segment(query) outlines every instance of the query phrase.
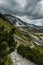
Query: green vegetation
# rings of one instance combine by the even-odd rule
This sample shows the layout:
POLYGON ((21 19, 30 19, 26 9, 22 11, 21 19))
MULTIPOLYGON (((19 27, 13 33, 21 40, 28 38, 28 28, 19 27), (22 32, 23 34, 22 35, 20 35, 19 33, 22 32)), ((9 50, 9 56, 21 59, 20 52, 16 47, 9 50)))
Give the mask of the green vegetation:
POLYGON ((16 35, 17 35, 22 38, 23 38, 23 34, 22 33, 19 29, 20 28, 16 28, 16 35))
POLYGON ((31 40, 32 40, 30 35, 29 34, 29 33, 22 31, 18 28, 16 28, 16 35, 23 39, 25 41, 31 42, 31 40))
MULTIPOLYGON (((18 47, 18 49, 17 49, 18 53, 20 53, 24 57, 32 61, 32 62, 36 63, 37 65, 43 65, 43 48, 39 46, 33 42, 31 35, 30 35, 31 33, 23 32, 23 31, 21 31, 19 28, 16 28, 16 31, 15 28, 13 28, 14 26, 12 25, 7 20, 4 20, 3 18, 0 17, 0 65, 12 65, 12 60, 10 58, 8 58, 9 56, 8 55, 13 51, 15 50, 15 47, 16 47, 16 43, 14 39, 14 36, 16 34, 17 36, 20 37, 21 39, 19 39, 19 40, 21 44, 25 44, 18 47), (31 41, 32 41, 32 43, 34 44, 34 48, 32 49, 29 46, 31 46, 31 41), (28 44, 28 46, 26 46, 26 44, 28 44), (28 44, 28 41, 30 44, 28 44), (15 33, 15 32, 17 32, 15 33), (23 40, 25 40, 23 41, 23 40), (21 42, 22 41, 22 43, 21 42), (24 42, 25 41, 25 42, 24 42), (25 45, 25 46, 24 45, 25 45)), ((37 36, 41 40, 40 36, 37 34, 32 33, 34 36, 37 36)), ((18 41, 18 39, 17 40, 18 41)))
POLYGON ((8 55, 7 61, 6 59, 5 65, 13 65, 13 63, 10 57, 8 55))
POLYGON ((28 59, 37 64, 38 65, 43 65, 43 54, 39 52, 39 49, 35 50, 37 49, 32 49, 28 46, 20 45, 17 50, 19 54, 20 54, 27 59, 28 59))
POLYGON ((35 49, 39 49, 40 53, 42 53, 43 55, 43 48, 41 46, 35 45, 34 49, 35 47, 35 49))
POLYGON ((33 42, 34 46, 34 49, 37 49, 35 50, 39 49, 40 53, 42 53, 43 55, 43 47, 40 46, 33 42))
POLYGON ((0 18, 0 25, 2 25, 8 30, 9 30, 14 27, 9 23, 10 22, 3 20, 5 19, 0 18))
POLYGON ((0 65, 5 65, 6 60, 8 56, 11 52, 15 50, 16 45, 16 41, 14 39, 13 35, 15 31, 15 28, 13 28, 9 31, 8 31, 3 27, 5 26, 0 26, 0 65))

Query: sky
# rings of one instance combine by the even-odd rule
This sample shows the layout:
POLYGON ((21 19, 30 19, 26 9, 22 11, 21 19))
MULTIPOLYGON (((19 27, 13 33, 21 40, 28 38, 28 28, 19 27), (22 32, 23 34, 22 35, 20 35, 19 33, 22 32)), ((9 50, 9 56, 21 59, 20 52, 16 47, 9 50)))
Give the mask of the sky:
POLYGON ((0 0, 0 11, 1 13, 5 13, 12 14, 18 17, 25 22, 37 25, 40 26, 38 25, 43 26, 43 0, 0 0))

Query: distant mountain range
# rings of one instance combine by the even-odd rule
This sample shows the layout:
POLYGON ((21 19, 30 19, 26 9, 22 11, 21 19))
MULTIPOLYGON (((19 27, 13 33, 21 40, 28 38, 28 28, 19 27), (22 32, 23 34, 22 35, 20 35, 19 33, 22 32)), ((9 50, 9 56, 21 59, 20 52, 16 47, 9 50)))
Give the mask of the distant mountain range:
POLYGON ((39 26, 32 24, 27 23, 23 21, 17 17, 14 16, 9 14, 4 14, 4 15, 0 13, 0 16, 3 17, 11 23, 17 27, 24 29, 22 28, 28 29, 31 33, 31 31, 34 32, 38 32, 43 33, 43 26, 39 26))

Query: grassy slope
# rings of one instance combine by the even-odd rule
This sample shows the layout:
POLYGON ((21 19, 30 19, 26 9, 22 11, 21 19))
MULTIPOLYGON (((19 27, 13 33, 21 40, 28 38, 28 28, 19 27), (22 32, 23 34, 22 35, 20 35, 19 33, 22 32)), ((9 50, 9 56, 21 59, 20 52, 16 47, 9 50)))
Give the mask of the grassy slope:
MULTIPOLYGON (((1 18, 0 19, 0 25, 4 25, 4 27, 8 30, 9 30, 13 27, 10 23, 6 21, 1 18)), ((27 37, 25 35, 25 39, 23 34, 17 27, 16 29, 16 35, 25 40, 26 42, 28 40, 29 41, 27 37)), ((40 46, 35 45, 36 50, 38 48, 39 49, 42 54, 43 52, 43 48, 39 47, 40 46)), ((18 40, 16 41, 20 41, 20 42, 22 41, 18 40)), ((23 42, 22 42, 22 43, 26 44, 23 42)))
POLYGON ((8 30, 12 28, 13 27, 10 23, 6 21, 1 18, 0 19, 0 25, 4 25, 4 27, 8 30))
POLYGON ((37 45, 38 44, 33 44, 36 46, 34 48, 39 50, 41 54, 42 53, 43 55, 43 48, 42 47, 37 45))
MULTIPOLYGON (((24 44, 24 45, 28 45, 28 46, 33 45, 30 43, 30 37, 29 37, 29 34, 25 33, 26 35, 24 35, 24 32, 22 32, 19 28, 16 28, 16 35, 21 38, 22 41, 21 42, 22 42, 22 44, 24 44), (26 35, 28 35, 26 36, 26 35), (28 37, 27 37, 28 36, 28 37)), ((20 41, 20 40, 19 41, 20 41)))
MULTIPOLYGON (((3 25, 4 25, 4 27, 8 30, 9 30, 13 27, 10 23, 6 21, 1 18, 0 19, 0 26, 3 25)), ((6 65, 12 65, 12 62, 10 58, 7 58, 7 60, 5 64, 6 65)))
MULTIPOLYGON (((34 44, 34 48, 39 50, 41 54, 42 53, 43 55, 43 47, 40 46, 35 43, 32 44, 34 44)), ((40 37, 39 33, 35 34, 37 33, 30 33, 33 35, 37 37, 41 40, 41 35, 40 37)), ((43 34, 42 33, 42 35, 43 35, 43 34)))
MULTIPOLYGON (((31 41, 31 38, 30 37, 26 37, 29 36, 29 34, 31 34, 31 33, 25 33, 27 34, 27 36, 24 36, 24 34, 18 29, 16 29, 16 35, 17 35, 23 39, 25 40, 25 41, 24 45, 26 43, 27 45, 26 41, 28 41, 28 43, 30 38, 30 41, 31 41)), ((34 48, 37 49, 39 49, 40 53, 43 53, 43 48, 39 46, 38 45, 33 43, 34 44, 34 48)), ((37 36, 34 32, 34 34, 32 33, 32 35, 36 36, 37 37, 41 40, 40 35, 37 34, 37 36)), ((31 45, 31 42, 30 43, 29 45, 31 45)))
POLYGON ((8 57, 6 62, 5 65, 12 65, 13 63, 10 57, 8 57))

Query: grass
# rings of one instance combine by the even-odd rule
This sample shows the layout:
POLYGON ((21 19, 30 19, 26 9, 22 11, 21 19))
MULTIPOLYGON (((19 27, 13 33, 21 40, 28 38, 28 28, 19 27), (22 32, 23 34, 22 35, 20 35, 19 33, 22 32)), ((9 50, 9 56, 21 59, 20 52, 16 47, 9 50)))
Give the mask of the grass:
POLYGON ((24 32, 23 32, 17 28, 16 29, 16 35, 17 35, 26 41, 30 41, 31 39, 29 34, 24 32), (25 34, 24 35, 24 33, 25 33, 25 34))
MULTIPOLYGON (((6 21, 1 18, 0 19, 0 26, 4 25, 2 26, 4 26, 6 30, 11 30, 9 29, 13 28, 13 24, 12 26, 8 21, 6 21)), ((12 65, 13 63, 10 57, 8 57, 5 63, 5 65, 12 65)))
POLYGON ((43 48, 40 46, 34 43, 33 42, 34 46, 34 47, 37 51, 37 48, 40 52, 41 53, 43 54, 43 48))
POLYGON ((10 57, 8 57, 6 61, 5 65, 13 65, 13 63, 10 57))
POLYGON ((22 32, 17 28, 16 29, 16 33, 19 37, 23 38, 22 32))
MULTIPOLYGON (((41 54, 42 53, 43 55, 43 47, 40 46, 35 43, 33 39, 34 48, 39 50, 41 54)), ((33 35, 37 37, 41 40, 40 35, 38 34, 32 33, 33 35)))
MULTIPOLYGON (((2 26, 6 27, 4 28, 9 31, 10 29, 14 27, 14 26, 9 23, 10 22, 3 20, 1 17, 0 19, 0 26, 4 25, 2 26)), ((13 63, 10 57, 8 55, 8 58, 6 60, 5 65, 13 65, 13 63)))
MULTIPOLYGON (((31 40, 33 43, 33 40, 32 40, 30 35, 31 33, 27 33, 23 32, 20 30, 18 29, 20 28, 16 28, 16 35, 23 39, 25 42, 23 44, 27 43, 26 44, 28 43, 26 42, 27 40, 30 44, 31 46, 31 40), (24 35, 24 33, 25 33, 25 34, 24 35)), ((39 48, 40 52, 42 53, 43 52, 43 48, 39 47, 40 46, 35 45, 35 48, 39 48)), ((41 40, 40 36, 37 34, 33 33, 32 34, 37 37, 41 40)))
POLYGON ((4 25, 4 27, 8 30, 12 28, 13 27, 10 23, 6 21, 1 18, 0 19, 0 25, 4 25))
POLYGON ((42 53, 43 55, 43 48, 37 45, 34 46, 36 47, 34 48, 39 49, 40 53, 42 53))
MULTIPOLYGON (((5 28, 8 30, 11 29, 14 26, 10 24, 10 23, 2 19, 2 18, 0 18, 0 25, 4 25, 5 28)), ((23 33, 18 28, 16 28, 16 35, 17 35, 26 41, 29 41, 29 38, 27 37, 29 35, 25 36, 25 39, 23 33)), ((43 48, 35 44, 34 44, 36 46, 34 47, 35 49, 39 49, 40 53, 43 53, 43 48)), ((9 59, 7 59, 7 62, 6 62, 7 64, 6 65, 8 65, 8 63, 7 62, 9 62, 10 63, 9 59)), ((34 34, 36 36, 40 38, 38 34, 34 34)), ((31 40, 31 39, 30 39, 31 40)), ((10 65, 10 64, 9 64, 10 65)))

